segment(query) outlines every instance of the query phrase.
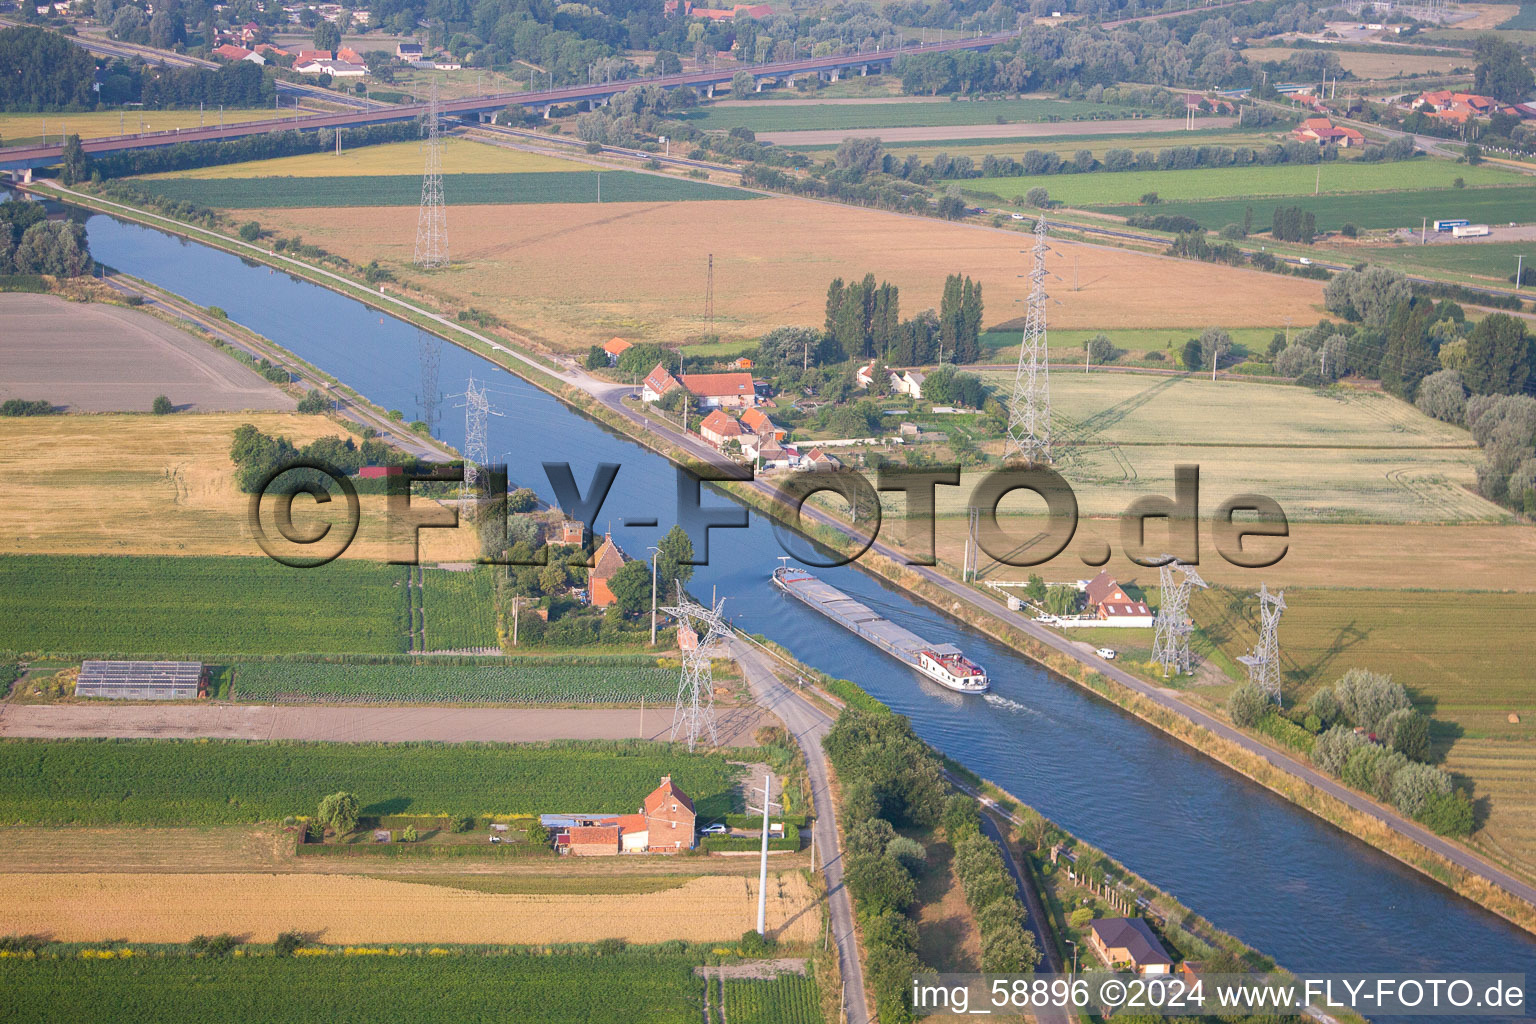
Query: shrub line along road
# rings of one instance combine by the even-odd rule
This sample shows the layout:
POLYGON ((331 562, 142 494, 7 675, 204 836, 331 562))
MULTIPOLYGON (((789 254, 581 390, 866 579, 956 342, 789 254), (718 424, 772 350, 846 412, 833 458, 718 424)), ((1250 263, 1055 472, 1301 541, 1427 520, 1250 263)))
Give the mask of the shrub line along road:
MULTIPOLYGON (((999 606, 988 597, 930 567, 913 565, 908 568, 951 597, 1020 631, 1053 650, 1074 659, 1154 703, 1189 720, 1286 773, 1326 793, 1474 875, 1493 884, 1526 903, 1536 906, 1536 888, 1477 854, 1439 836, 1328 777, 1294 757, 1241 732, 1182 699, 1177 693, 1140 680, 1022 615, 999 606)), ((654 432, 709 465, 740 469, 698 437, 648 419, 622 402, 633 387, 599 380, 568 359, 562 381, 597 400, 645 432, 654 432)), ((401 308, 475 340, 547 376, 553 371, 544 363, 441 316, 394 296, 382 295, 373 301, 401 308)), ((268 262, 278 260, 354 290, 361 286, 338 274, 240 240, 221 236, 227 247, 244 247, 268 262)), ((185 234, 188 229, 174 220, 55 185, 56 192, 116 208, 138 219, 149 218, 171 226, 173 232, 185 234)), ((855 538, 853 529, 826 512, 807 504, 802 509, 812 520, 855 538)), ((899 565, 905 565, 907 555, 876 539, 870 549, 899 565)), ((772 499, 777 491, 769 481, 755 479, 747 484, 772 499)))

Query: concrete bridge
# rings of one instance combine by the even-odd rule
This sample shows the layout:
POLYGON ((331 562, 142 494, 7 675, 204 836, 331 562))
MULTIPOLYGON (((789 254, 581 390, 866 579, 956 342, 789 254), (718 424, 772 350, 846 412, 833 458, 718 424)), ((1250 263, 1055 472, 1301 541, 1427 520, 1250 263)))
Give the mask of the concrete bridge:
MULTIPOLYGON (((590 107, 605 104, 614 96, 640 84, 654 84, 666 89, 690 86, 711 97, 717 86, 728 84, 737 72, 751 73, 759 91, 767 83, 781 82, 812 73, 833 81, 843 76, 868 74, 871 69, 888 68, 897 57, 970 50, 985 50, 1015 38, 1013 31, 891 49, 832 55, 752 66, 738 65, 658 77, 624 79, 611 82, 480 96, 440 102, 444 116, 485 117, 513 105, 549 114, 554 107, 585 103, 590 107)), ((414 120, 427 113, 426 103, 374 107, 341 113, 317 114, 237 124, 113 136, 82 140, 83 149, 91 156, 195 142, 227 140, 276 131, 340 128, 414 120)), ((0 148, 0 170, 21 171, 58 164, 63 156, 61 143, 0 148)))

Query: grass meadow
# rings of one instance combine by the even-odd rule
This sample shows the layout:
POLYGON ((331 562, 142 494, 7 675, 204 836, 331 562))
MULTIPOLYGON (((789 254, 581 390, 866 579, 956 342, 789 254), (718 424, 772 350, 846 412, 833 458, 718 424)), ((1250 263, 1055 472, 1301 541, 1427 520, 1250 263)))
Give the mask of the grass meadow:
MULTIPOLYGON (((1473 167, 1423 159, 1411 161, 1369 163, 1347 160, 1311 165, 1294 164, 1177 170, 1147 170, 965 179, 957 183, 966 191, 1010 200, 1034 187, 1046 187, 1052 200, 1075 208, 1138 203, 1143 194, 1154 192, 1164 201, 1186 201, 1241 197, 1255 201, 1255 215, 1266 217, 1272 210, 1261 212, 1256 206, 1262 197, 1311 196, 1319 186, 1323 195, 1404 190, 1449 189, 1458 177, 1470 186, 1507 184, 1525 180, 1518 172, 1485 165, 1473 167)), ((1176 212, 1159 206, 1139 212, 1159 213, 1176 212)), ((1405 197, 1399 194, 1395 199, 1400 205, 1405 197)))
POLYGON ((267 558, 63 556, 0 555, 0 650, 202 657, 217 655, 301 653, 400 653, 406 649, 406 576, 404 567, 342 559, 314 569, 291 569, 267 558))
POLYGON ((343 789, 357 794, 364 815, 398 814, 525 815, 559 810, 600 813, 628 813, 669 772, 706 818, 740 809, 733 788, 741 770, 723 757, 644 742, 564 742, 556 744, 366 744, 67 740, 0 743, 0 776, 8 780, 0 797, 0 824, 185 825, 242 824, 312 813, 321 796, 343 789))
POLYGON ((1457 189, 1438 187, 1389 192, 1366 192, 1350 195, 1295 195, 1280 201, 1277 197, 1160 203, 1152 207, 1133 205, 1095 205, 1097 211, 1125 217, 1137 213, 1188 216, 1212 231, 1230 223, 1243 224, 1248 206, 1254 209, 1254 231, 1267 230, 1276 205, 1293 205, 1314 213, 1318 230, 1337 230, 1348 222, 1365 229, 1420 228, 1425 220, 1465 218, 1476 223, 1527 222, 1536 220, 1536 186, 1508 186, 1457 189))
MULTIPOLYGON (((1536 873, 1536 796, 1529 783, 1536 771, 1536 688, 1523 645, 1510 639, 1512 623, 1536 621, 1536 594, 1417 590, 1294 589, 1286 593, 1287 608, 1279 626, 1287 701, 1303 699, 1356 666, 1390 674, 1407 688, 1419 707, 1433 718, 1435 747, 1445 766, 1470 785, 1483 823, 1471 842, 1529 875, 1536 873)), ((1244 592, 1216 589, 1194 595, 1190 612, 1204 634, 1229 659, 1246 652, 1257 638, 1256 600, 1244 592)))
MULTIPOLYGON (((1516 272, 1518 256, 1525 255, 1527 265, 1536 257, 1536 249, 1530 242, 1453 242, 1444 244, 1395 246, 1370 250, 1373 262, 1392 263, 1412 270, 1449 272, 1458 275, 1487 277, 1505 284, 1516 272)), ((1536 219, 1536 202, 1533 202, 1532 219, 1536 219)))
MULTIPOLYGON (((695 200, 757 200, 755 193, 696 181, 628 171, 549 171, 545 172, 444 174, 444 193, 456 205, 490 205, 562 203, 672 202, 695 200)), ((158 178, 139 181, 141 188, 167 199, 212 207, 252 209, 371 206, 418 206, 421 198, 420 173, 413 175, 370 175, 305 178, 279 177, 241 178, 158 178)))
MULTIPOLYGON (((41 144, 45 137, 56 144, 61 134, 78 135, 83 139, 134 133, 220 125, 220 113, 216 107, 206 111, 190 110, 99 111, 60 113, 0 113, 0 138, 5 146, 41 144)), ((267 107, 258 109, 227 109, 222 112, 223 123, 230 124, 269 120, 279 117, 292 117, 292 110, 281 111, 267 107)))

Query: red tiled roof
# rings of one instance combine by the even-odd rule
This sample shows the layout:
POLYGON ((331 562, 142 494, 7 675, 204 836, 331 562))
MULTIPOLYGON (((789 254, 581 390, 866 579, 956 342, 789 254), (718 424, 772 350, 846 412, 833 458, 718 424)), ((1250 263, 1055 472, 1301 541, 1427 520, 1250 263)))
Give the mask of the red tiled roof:
POLYGON ((658 394, 663 394, 675 387, 679 386, 679 382, 670 374, 662 364, 658 363, 656 367, 646 376, 644 383, 649 389, 658 394))
POLYGON ((334 59, 331 50, 302 50, 297 53, 295 64, 316 60, 329 60, 334 59))
POLYGON ((691 812, 695 810, 691 800, 672 782, 671 777, 663 777, 661 784, 645 798, 643 806, 646 814, 654 813, 662 808, 665 804, 676 802, 691 812))
POLYGON ((250 55, 252 51, 232 44, 224 44, 212 50, 212 53, 221 57, 234 61, 242 60, 246 57, 250 55))
POLYGON ((1119 588, 1118 582, 1106 571, 1102 571, 1089 581, 1085 589, 1087 603, 1092 607, 1096 607, 1119 588))
POLYGON ((741 417, 741 423, 754 433, 760 434, 775 431, 776 427, 766 414, 759 409, 753 408, 744 412, 741 417))
POLYGON ((700 432, 708 431, 724 437, 740 436, 743 432, 740 423, 717 408, 707 416, 700 424, 700 432))
POLYGON ((600 843, 618 845, 620 830, 618 825, 592 826, 578 827, 568 830, 569 844, 596 844, 600 843))
POLYGON ((620 355, 629 348, 633 347, 633 343, 619 337, 612 338, 602 346, 604 351, 608 354, 614 356, 620 355))
POLYGON ((625 558, 620 548, 612 541, 611 536, 605 535, 603 543, 598 549, 595 556, 593 565, 589 571, 589 577, 594 580, 605 580, 612 577, 624 564, 625 558))
POLYGON ((742 372, 730 373, 682 375, 681 380, 684 387, 697 396, 704 397, 728 397, 755 394, 751 373, 742 372))
POLYGON ((637 813, 618 816, 614 821, 622 833, 629 834, 647 831, 648 825, 644 815, 637 813))

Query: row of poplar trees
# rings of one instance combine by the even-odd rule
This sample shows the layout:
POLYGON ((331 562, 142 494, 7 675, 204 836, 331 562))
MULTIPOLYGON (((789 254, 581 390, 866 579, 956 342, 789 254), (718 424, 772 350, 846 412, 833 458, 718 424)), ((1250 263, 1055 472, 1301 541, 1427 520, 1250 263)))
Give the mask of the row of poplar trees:
POLYGON ((982 286, 967 275, 951 274, 946 279, 936 323, 931 310, 908 322, 900 320, 899 288, 888 282, 877 283, 873 274, 868 274, 860 281, 846 283, 840 278, 832 280, 827 293, 825 329, 849 358, 877 357, 904 363, 975 363, 981 355, 980 337, 983 314, 982 286))

